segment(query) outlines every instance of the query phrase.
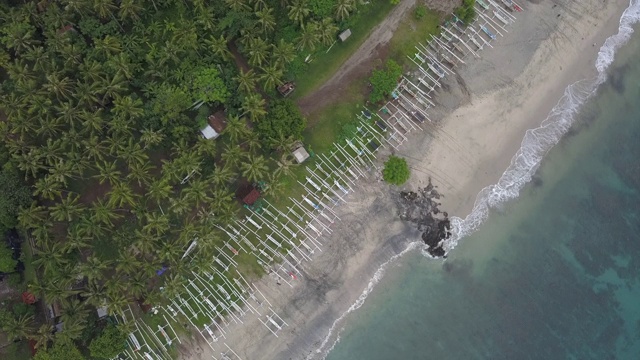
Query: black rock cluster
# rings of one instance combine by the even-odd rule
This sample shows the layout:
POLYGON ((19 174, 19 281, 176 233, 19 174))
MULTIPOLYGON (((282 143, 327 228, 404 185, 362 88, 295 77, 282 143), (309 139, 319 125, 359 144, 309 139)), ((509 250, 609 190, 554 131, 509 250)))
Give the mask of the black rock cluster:
POLYGON ((439 258, 446 257, 446 252, 442 247, 443 241, 447 239, 451 236, 450 223, 447 212, 441 212, 437 207, 441 204, 436 201, 442 196, 437 191, 429 178, 429 184, 423 188, 419 188, 416 192, 410 191, 401 191, 398 198, 399 215, 402 220, 407 221, 417 226, 418 230, 422 232, 422 238, 427 247, 427 252, 434 257, 439 258))

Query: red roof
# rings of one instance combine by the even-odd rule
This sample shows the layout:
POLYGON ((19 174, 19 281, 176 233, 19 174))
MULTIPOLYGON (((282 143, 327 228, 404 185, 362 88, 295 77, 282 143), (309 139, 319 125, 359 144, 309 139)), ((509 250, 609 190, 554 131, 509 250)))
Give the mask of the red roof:
POLYGON ((257 189, 253 188, 249 193, 242 198, 243 202, 248 205, 252 205, 257 201, 261 194, 260 193, 257 189))

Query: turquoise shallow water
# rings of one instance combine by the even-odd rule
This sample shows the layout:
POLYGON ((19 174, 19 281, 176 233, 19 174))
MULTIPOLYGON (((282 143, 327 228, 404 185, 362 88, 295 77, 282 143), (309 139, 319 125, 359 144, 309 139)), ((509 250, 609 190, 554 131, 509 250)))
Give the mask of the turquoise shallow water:
POLYGON ((348 318, 340 340, 328 356, 329 360, 360 359, 640 359, 640 61, 640 37, 636 34, 617 55, 608 80, 582 110, 576 123, 565 137, 545 158, 532 183, 525 188, 519 198, 494 211, 479 231, 464 239, 445 262, 429 260, 414 252, 389 269, 385 277, 360 309, 348 318))

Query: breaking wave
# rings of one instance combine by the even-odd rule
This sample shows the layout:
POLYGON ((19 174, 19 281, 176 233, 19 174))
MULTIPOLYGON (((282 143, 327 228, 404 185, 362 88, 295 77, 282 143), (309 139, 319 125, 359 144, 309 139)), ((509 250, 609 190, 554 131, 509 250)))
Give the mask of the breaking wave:
POLYGON ((306 358, 308 360, 312 359, 318 356, 324 359, 327 355, 333 349, 340 339, 339 335, 343 328, 339 329, 335 339, 327 349, 327 346, 331 340, 336 329, 347 315, 361 307, 365 302, 368 296, 378 283, 383 277, 387 267, 406 254, 422 245, 422 241, 416 241, 408 244, 406 248, 401 252, 393 256, 379 267, 374 275, 356 301, 338 318, 334 321, 328 333, 319 348, 309 354, 306 358))
POLYGON ((613 61, 617 50, 628 41, 633 32, 632 25, 640 21, 640 0, 631 0, 629 6, 624 12, 621 18, 618 33, 608 38, 600 49, 595 64, 598 74, 594 79, 587 79, 579 81, 567 87, 562 98, 538 128, 528 130, 522 142, 521 147, 512 159, 510 165, 496 184, 488 186, 481 190, 477 196, 472 212, 465 218, 451 217, 452 235, 445 243, 443 248, 447 251, 453 249, 462 238, 476 231, 486 219, 491 208, 495 208, 509 200, 516 198, 525 184, 531 180, 546 153, 555 145, 570 128, 581 105, 585 103, 596 91, 599 85, 607 79, 606 71, 613 61))
MULTIPOLYGON (((568 86, 562 98, 538 128, 527 131, 519 150, 513 158, 510 165, 496 184, 485 187, 477 196, 472 212, 465 218, 451 217, 452 235, 443 246, 447 252, 454 248, 460 239, 476 231, 488 216, 489 210, 517 197, 520 191, 530 180, 539 166, 542 159, 551 148, 557 144, 573 123, 580 106, 586 102, 606 79, 606 71, 613 61, 616 51, 625 44, 633 33, 632 25, 640 21, 640 0, 631 0, 630 4, 621 17, 618 33, 608 38, 600 49, 595 65, 599 75, 593 79, 582 80, 568 86)), ((383 277, 388 266, 409 252, 420 247, 424 248, 422 240, 407 244, 407 248, 381 265, 358 298, 341 316, 334 321, 328 333, 318 348, 307 355, 306 360, 317 358, 324 359, 340 341, 341 328, 334 334, 345 318, 364 304, 368 296, 383 277)))

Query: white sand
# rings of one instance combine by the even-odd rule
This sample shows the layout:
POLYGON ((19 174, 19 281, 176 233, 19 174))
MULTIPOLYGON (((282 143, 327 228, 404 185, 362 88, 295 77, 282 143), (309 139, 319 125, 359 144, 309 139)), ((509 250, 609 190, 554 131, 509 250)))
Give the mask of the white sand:
MULTIPOLYGON (((441 120, 423 132, 412 135, 408 143, 401 148, 399 154, 406 157, 413 169, 413 176, 405 188, 412 189, 425 185, 429 175, 445 196, 441 209, 455 215, 464 217, 471 209, 477 193, 484 187, 496 182, 516 152, 527 129, 537 127, 556 103, 568 85, 580 79, 595 75, 593 64, 599 47, 606 38, 617 31, 618 21, 629 1, 619 0, 557 0, 552 2, 542 0, 539 4, 525 3, 525 13, 516 14, 519 19, 506 36, 481 53, 482 59, 468 59, 467 65, 457 70, 461 77, 450 76, 444 89, 440 90, 436 100, 439 104, 435 118, 441 120), (553 3, 566 4, 567 8, 553 3)), ((212 355, 219 358, 226 342, 243 360, 264 359, 298 359, 318 357, 315 352, 324 341, 334 321, 355 302, 381 264, 404 249, 408 243, 419 239, 419 233, 398 219, 393 199, 398 192, 370 177, 338 212, 342 221, 333 227, 333 235, 327 238, 323 250, 305 269, 307 276, 297 282, 294 288, 277 284, 267 276, 256 284, 270 300, 275 310, 289 324, 275 338, 252 314, 244 318, 244 324, 232 327, 226 338, 217 344, 219 350, 213 352, 202 339, 195 338, 181 348, 184 359, 211 359, 212 355)), ((334 343, 331 337, 324 349, 334 343)))

